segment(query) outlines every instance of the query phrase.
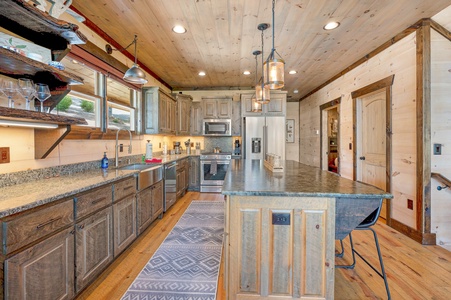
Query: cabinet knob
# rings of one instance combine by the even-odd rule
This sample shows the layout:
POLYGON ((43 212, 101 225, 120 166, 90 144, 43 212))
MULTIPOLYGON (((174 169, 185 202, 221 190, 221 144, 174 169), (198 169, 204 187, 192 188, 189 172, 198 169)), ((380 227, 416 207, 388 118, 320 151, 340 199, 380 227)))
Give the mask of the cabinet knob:
POLYGON ((362 156, 358 159, 362 160, 365 160, 365 156, 362 156))

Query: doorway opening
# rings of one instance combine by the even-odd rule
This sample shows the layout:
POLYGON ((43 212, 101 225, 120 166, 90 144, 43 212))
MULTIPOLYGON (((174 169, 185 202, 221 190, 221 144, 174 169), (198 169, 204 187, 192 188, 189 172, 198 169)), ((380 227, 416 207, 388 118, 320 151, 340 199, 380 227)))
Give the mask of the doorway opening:
POLYGON ((321 169, 340 174, 340 157, 339 153, 340 145, 340 141, 339 137, 340 131, 340 106, 341 98, 338 98, 320 106, 321 118, 321 169))

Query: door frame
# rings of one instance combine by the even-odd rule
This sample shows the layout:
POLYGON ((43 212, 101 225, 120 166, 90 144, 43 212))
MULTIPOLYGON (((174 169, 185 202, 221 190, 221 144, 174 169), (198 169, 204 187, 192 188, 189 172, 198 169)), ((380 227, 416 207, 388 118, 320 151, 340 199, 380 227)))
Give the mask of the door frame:
MULTIPOLYGON (((324 157, 325 149, 323 149, 324 145, 325 145, 323 141, 326 136, 327 138, 327 131, 325 135, 324 130, 328 129, 323 126, 324 121, 323 118, 327 116, 326 112, 323 116, 323 110, 324 112, 336 106, 339 108, 340 106, 341 102, 341 97, 335 99, 324 104, 320 105, 320 166, 319 166, 321 170, 325 170, 323 168, 323 161, 324 157)), ((340 111, 338 108, 338 131, 337 135, 338 149, 338 162, 337 174, 340 174, 340 166, 341 168, 340 159, 340 114, 341 116, 340 111)), ((326 170, 327 172, 327 167, 326 170)))
MULTIPOLYGON (((392 103, 392 87, 395 75, 392 75, 359 89, 351 92, 353 103, 353 145, 354 143, 353 152, 353 180, 357 181, 357 169, 358 161, 357 152, 358 138, 358 126, 362 126, 358 122, 358 108, 361 97, 379 90, 385 89, 386 95, 386 138, 386 191, 391 193, 392 156, 392 109, 391 111, 392 103)), ((388 225, 391 225, 391 201, 387 199, 386 204, 386 220, 388 225)))

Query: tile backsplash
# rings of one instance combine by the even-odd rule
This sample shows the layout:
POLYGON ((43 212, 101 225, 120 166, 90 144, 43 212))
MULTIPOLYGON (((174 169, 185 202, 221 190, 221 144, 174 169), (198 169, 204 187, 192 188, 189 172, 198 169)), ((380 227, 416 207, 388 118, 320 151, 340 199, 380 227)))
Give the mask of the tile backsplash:
POLYGON ((207 152, 212 152, 214 147, 218 147, 221 148, 221 152, 231 152, 233 151, 232 142, 232 137, 205 137, 204 140, 204 151, 207 152))

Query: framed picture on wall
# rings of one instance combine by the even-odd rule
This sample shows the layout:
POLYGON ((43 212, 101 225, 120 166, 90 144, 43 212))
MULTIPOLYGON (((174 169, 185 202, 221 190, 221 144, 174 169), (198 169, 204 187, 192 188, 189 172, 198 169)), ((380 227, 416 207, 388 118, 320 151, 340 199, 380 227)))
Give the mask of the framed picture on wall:
POLYGON ((286 142, 289 143, 294 143, 294 133, 295 135, 294 128, 295 120, 293 119, 287 119, 286 122, 286 142))

